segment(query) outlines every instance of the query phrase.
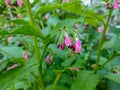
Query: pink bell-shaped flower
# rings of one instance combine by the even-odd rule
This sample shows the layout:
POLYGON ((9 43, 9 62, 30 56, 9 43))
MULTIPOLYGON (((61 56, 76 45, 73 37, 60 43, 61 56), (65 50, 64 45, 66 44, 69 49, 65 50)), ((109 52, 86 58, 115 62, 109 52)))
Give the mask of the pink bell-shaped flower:
POLYGON ((26 51, 23 52, 23 56, 27 61, 29 57, 28 55, 28 52, 26 51))
POLYGON ((10 43, 12 41, 13 37, 11 36, 7 38, 8 43, 10 43))
POLYGON ((22 6, 22 1, 21 0, 17 0, 17 2, 18 6, 22 6))
POLYGON ((6 0, 6 2, 5 0, 6 4, 10 4, 10 0, 6 0))
POLYGON ((76 30, 77 28, 78 30, 79 25, 77 22, 74 26, 76 30))
POLYGON ((114 9, 118 9, 119 5, 118 2, 120 1, 117 0, 116 1, 113 6, 114 9))
POLYGON ((45 59, 47 63, 51 63, 51 56, 50 55, 46 56, 46 59, 45 59))
POLYGON ((74 52, 79 53, 82 51, 82 47, 81 43, 77 37, 74 44, 74 50, 75 48, 74 52))
POLYGON ((63 44, 60 44, 56 47, 59 48, 62 50, 66 49, 65 48, 65 43, 61 43, 63 44))
POLYGON ((64 42, 66 46, 70 46, 71 44, 71 40, 69 36, 67 35, 69 34, 65 34, 65 41, 64 42))
POLYGON ((101 33, 102 33, 103 29, 102 27, 98 27, 98 32, 101 33))

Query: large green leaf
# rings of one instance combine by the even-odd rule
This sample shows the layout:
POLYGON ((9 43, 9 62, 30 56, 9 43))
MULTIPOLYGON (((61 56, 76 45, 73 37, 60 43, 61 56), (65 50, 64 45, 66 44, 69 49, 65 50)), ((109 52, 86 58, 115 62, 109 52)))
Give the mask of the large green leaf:
POLYGON ((96 87, 99 81, 98 75, 95 74, 91 71, 80 71, 78 74, 78 75, 76 79, 73 83, 72 88, 71 86, 71 90, 94 90, 96 87))
POLYGON ((16 24, 23 25, 30 25, 30 23, 28 21, 20 19, 16 19, 16 20, 9 21, 14 23, 16 24))
POLYGON ((47 5, 40 7, 40 8, 35 14, 36 17, 39 13, 45 13, 52 10, 56 10, 57 8, 61 7, 61 4, 58 4, 54 5, 47 5))
POLYGON ((22 57, 23 50, 21 49, 23 48, 17 47, 1 47, 0 49, 1 53, 2 53, 7 56, 10 57, 18 58, 22 57))
POLYGON ((62 66, 68 67, 71 66, 72 62, 76 60, 74 59, 77 57, 72 56, 74 57, 71 57, 65 60, 62 64, 62 66))
POLYGON ((67 56, 64 50, 63 52, 62 50, 57 48, 58 47, 53 44, 52 43, 49 47, 56 55, 63 59, 65 59, 66 55, 67 56))
POLYGON ((119 54, 120 52, 120 37, 117 37, 114 43, 112 48, 118 52, 119 54))
POLYGON ((105 76, 106 78, 111 80, 115 82, 120 84, 120 75, 118 74, 108 73, 110 74, 106 74, 105 76))
POLYGON ((71 3, 65 3, 61 8, 64 10, 66 10, 72 13, 79 14, 77 15, 81 15, 82 11, 82 6, 80 5, 80 1, 76 1, 78 0, 75 1, 71 3))
POLYGON ((63 5, 61 4, 51 5, 47 5, 40 7, 40 8, 37 12, 36 10, 35 17, 39 14, 41 13, 45 13, 49 11, 58 9, 59 8, 63 10, 64 10, 74 13, 79 14, 83 13, 82 12, 80 4, 80 2, 81 1, 78 0, 74 1, 70 3, 64 3, 63 5))
POLYGON ((9 63, 17 64, 24 65, 26 64, 26 60, 23 58, 16 58, 12 59, 2 60, 0 62, 0 72, 4 69, 6 68, 9 63))
POLYGON ((0 36, 7 35, 21 34, 26 35, 31 35, 35 36, 40 37, 43 39, 43 34, 42 33, 37 26, 27 25, 23 26, 21 26, 17 28, 14 30, 10 31, 4 30, 0 31, 0 36))
POLYGON ((21 66, 6 72, 7 73, 5 73, 1 75, 0 76, 0 89, 5 90, 12 85, 23 78, 30 74, 30 73, 35 71, 38 67, 38 65, 34 63, 35 64, 31 64, 26 66, 21 66))

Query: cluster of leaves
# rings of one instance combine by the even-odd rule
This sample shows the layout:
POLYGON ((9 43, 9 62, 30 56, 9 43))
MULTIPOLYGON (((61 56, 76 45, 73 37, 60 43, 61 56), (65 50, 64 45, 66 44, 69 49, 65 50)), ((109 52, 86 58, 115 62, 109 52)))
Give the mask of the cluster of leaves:
POLYGON ((101 37, 101 33, 98 33, 97 28, 105 24, 107 19, 109 10, 105 9, 105 5, 103 2, 108 2, 108 0, 101 0, 102 2, 98 2, 98 5, 93 4, 89 6, 84 6, 80 0, 72 0, 68 3, 64 3, 60 0, 52 2, 43 2, 40 0, 35 0, 31 5, 32 15, 35 20, 36 25, 31 25, 29 21, 30 21, 26 12, 25 5, 21 7, 14 8, 16 2, 13 0, 10 8, 6 5, 4 1, 0 1, 0 37, 1 41, 0 48, 0 90, 13 90, 11 89, 17 90, 21 89, 26 90, 41 90, 40 88, 41 80, 39 72, 40 70, 39 62, 41 63, 42 71, 42 77, 44 85, 46 90, 62 90, 60 89, 67 90, 117 90, 120 86, 120 66, 119 62, 120 56, 120 30, 119 26, 120 21, 118 19, 117 23, 114 19, 115 17, 119 18, 119 9, 113 10, 113 14, 112 14, 110 23, 108 27, 110 31, 106 33, 105 40, 102 47, 99 65, 100 69, 99 67, 96 74, 95 72, 96 66, 95 68, 98 52, 98 48, 99 40, 101 37), (79 37, 79 38, 82 43, 82 53, 75 53, 70 49, 66 47, 64 51, 60 49, 56 46, 64 41, 64 37, 65 33, 69 34, 73 41, 75 40, 75 37, 79 37), (37 61, 36 52, 35 54, 36 47, 34 41, 37 37, 38 46, 39 50, 38 49, 39 55, 41 60, 37 61), (29 58, 27 61, 22 57, 23 51, 28 51, 29 58), (52 55, 52 63, 46 63, 45 59, 47 55, 52 55), (17 67, 7 71, 7 68, 15 64, 19 64, 17 67), (8 43, 7 39, 9 36, 13 36, 12 42, 8 43), (22 18, 18 18, 18 14, 21 14, 22 18), (77 28, 75 28, 75 24, 79 24, 77 28))

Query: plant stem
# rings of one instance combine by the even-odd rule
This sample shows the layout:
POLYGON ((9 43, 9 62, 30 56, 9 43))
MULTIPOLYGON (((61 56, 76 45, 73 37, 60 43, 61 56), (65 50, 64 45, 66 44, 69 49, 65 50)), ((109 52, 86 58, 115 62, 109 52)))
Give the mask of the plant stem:
POLYGON ((56 86, 56 85, 58 81, 61 76, 61 74, 62 73, 58 72, 55 80, 53 84, 52 90, 55 90, 56 86))
POLYGON ((43 52, 40 59, 40 66, 39 66, 42 72, 42 61, 45 53, 49 44, 50 43, 47 43, 44 48, 43 52))
MULTIPOLYGON (((32 16, 31 8, 30 5, 29 0, 24 0, 25 2, 26 7, 28 15, 29 15, 30 19, 30 23, 31 25, 35 25, 35 22, 33 17, 32 16)), ((36 37, 33 37, 34 41, 35 49, 36 58, 38 63, 41 64, 39 61, 40 60, 40 56, 38 44, 37 39, 36 37)), ((45 90, 44 83, 43 85, 42 75, 40 70, 37 71, 39 71, 40 85, 42 89, 43 90, 45 90)))
POLYGON ((101 53, 102 46, 104 42, 106 34, 106 31, 109 24, 110 18, 112 14, 113 9, 110 9, 108 18, 107 19, 105 26, 104 24, 104 29, 102 33, 102 37, 99 41, 98 51, 96 63, 96 67, 95 72, 99 69, 99 64, 101 53))

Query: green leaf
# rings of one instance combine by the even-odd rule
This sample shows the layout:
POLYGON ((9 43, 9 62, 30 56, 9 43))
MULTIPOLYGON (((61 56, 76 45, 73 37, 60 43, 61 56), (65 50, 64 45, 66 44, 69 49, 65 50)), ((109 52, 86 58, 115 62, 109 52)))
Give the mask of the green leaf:
POLYGON ((54 53, 60 57, 60 58, 65 59, 66 55, 67 56, 65 52, 60 49, 56 48, 58 47, 53 44, 52 43, 49 47, 54 53))
POLYGON ((74 61, 76 57, 71 57, 67 59, 62 63, 62 66, 68 67, 69 65, 70 67, 73 61, 74 61))
POLYGON ((107 84, 108 83, 109 90, 119 90, 120 86, 120 84, 113 82, 115 81, 108 80, 107 84))
POLYGON ((14 23, 16 24, 23 25, 30 25, 29 21, 26 21, 21 19, 18 19, 10 21, 14 23))
POLYGON ((118 54, 117 56, 116 55, 105 65, 105 69, 106 67, 107 71, 111 71, 114 67, 115 66, 116 66, 120 67, 120 56, 118 54))
POLYGON ((90 18, 92 18, 90 19, 97 21, 95 20, 100 21, 104 24, 104 20, 103 17, 97 14, 91 10, 87 10, 85 16, 85 17, 90 18))
POLYGON ((97 85, 99 80, 98 75, 95 74, 91 71, 80 71, 77 76, 77 77, 73 83, 72 88, 71 86, 71 90, 95 90, 95 89, 97 85))
POLYGON ((64 3, 63 5, 61 4, 51 5, 47 5, 40 7, 40 8, 37 12, 36 10, 35 17, 39 14, 41 13, 45 13, 52 10, 57 10, 55 9, 62 8, 60 9, 68 11, 72 13, 81 14, 82 12, 80 4, 80 1, 78 0, 79 1, 74 1, 70 3, 64 3))
POLYGON ((38 27, 30 25, 24 25, 26 26, 21 26, 17 28, 16 29, 11 31, 12 32, 8 31, 5 30, 1 31, 0 30, 0 34, 1 36, 5 35, 9 35, 20 34, 27 35, 31 35, 35 36, 40 37, 43 39, 43 35, 41 31, 40 31, 38 27))
POLYGON ((85 68, 86 64, 86 61, 84 60, 76 60, 76 62, 71 66, 74 67, 79 68, 77 67, 81 68, 85 68))
POLYGON ((120 34, 120 28, 119 28, 115 26, 110 26, 110 30, 111 32, 116 34, 120 34))
POLYGON ((82 6, 80 6, 80 1, 76 1, 78 0, 75 1, 71 3, 64 3, 64 4, 61 8, 64 10, 66 10, 72 13, 76 13, 75 14, 81 15, 82 11, 82 6))
POLYGON ((111 80, 115 82, 120 84, 120 75, 118 74, 108 73, 110 74, 106 74, 105 77, 106 78, 111 80))
POLYGON ((0 65, 0 72, 8 67, 8 64, 11 63, 15 64, 24 65, 26 64, 26 59, 22 58, 15 58, 13 59, 1 60, 0 65))
POLYGON ((38 65, 34 63, 35 64, 29 64, 31 65, 17 67, 9 71, 8 71, 5 73, 1 75, 0 76, 0 88, 2 88, 2 90, 5 90, 9 87, 23 78, 28 75, 32 72, 36 71, 34 70, 38 68, 38 65))
POLYGON ((114 41, 115 43, 116 38, 113 38, 109 41, 107 41, 103 44, 102 49, 109 49, 113 47, 114 41))
POLYGON ((61 7, 61 4, 57 4, 55 5, 47 5, 40 7, 40 9, 35 13, 35 17, 40 13, 45 13, 52 10, 56 10, 57 8, 61 7))
POLYGON ((113 42, 113 47, 111 47, 119 53, 120 53, 120 37, 117 37, 114 43, 113 42))
POLYGON ((2 53, 9 57, 19 58, 22 57, 23 50, 19 47, 1 47, 0 49, 1 53, 2 53))

